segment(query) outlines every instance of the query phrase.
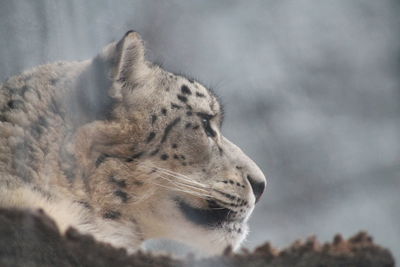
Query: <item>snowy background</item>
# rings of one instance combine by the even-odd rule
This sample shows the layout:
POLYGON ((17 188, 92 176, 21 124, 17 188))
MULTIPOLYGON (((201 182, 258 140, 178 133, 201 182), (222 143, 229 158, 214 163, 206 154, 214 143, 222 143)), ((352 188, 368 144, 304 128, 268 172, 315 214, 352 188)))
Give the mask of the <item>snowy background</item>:
POLYGON ((90 1, 0 0, 0 81, 35 65, 58 60, 80 60, 92 57, 105 45, 111 41, 120 39, 127 30, 132 29, 140 32, 148 47, 148 58, 162 64, 168 70, 193 76, 213 88, 223 98, 226 108, 226 120, 223 127, 223 133, 251 156, 268 176, 268 189, 251 219, 251 232, 245 246, 252 248, 267 240, 281 247, 288 245, 296 239, 315 234, 322 241, 331 240, 334 234, 340 232, 347 237, 363 229, 372 234, 376 242, 392 249, 398 260, 400 259, 400 19, 400 1, 334 0, 313 1, 309 0, 207 1, 170 0, 164 1, 94 0, 90 1))

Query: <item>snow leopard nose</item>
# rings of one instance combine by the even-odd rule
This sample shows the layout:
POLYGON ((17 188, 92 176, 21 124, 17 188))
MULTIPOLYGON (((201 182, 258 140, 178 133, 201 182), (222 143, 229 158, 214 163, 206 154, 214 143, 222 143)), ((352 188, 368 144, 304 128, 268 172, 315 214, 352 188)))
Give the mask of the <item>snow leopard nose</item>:
POLYGON ((249 182, 251 186, 253 193, 255 196, 255 203, 257 203, 262 195, 265 189, 266 185, 265 179, 256 179, 249 175, 247 175, 247 179, 249 182))

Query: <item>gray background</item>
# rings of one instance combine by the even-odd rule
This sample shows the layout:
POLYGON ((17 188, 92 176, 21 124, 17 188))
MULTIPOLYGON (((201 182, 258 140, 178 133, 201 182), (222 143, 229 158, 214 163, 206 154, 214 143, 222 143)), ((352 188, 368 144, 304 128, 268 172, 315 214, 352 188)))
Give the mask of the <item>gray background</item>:
POLYGON ((129 28, 139 31, 147 43, 149 59, 162 63, 168 70, 191 75, 213 88, 221 96, 226 107, 226 119, 223 129, 225 135, 236 143, 256 161, 268 176, 268 189, 251 220, 251 232, 245 246, 252 247, 268 240, 281 247, 288 245, 296 239, 316 234, 321 241, 328 241, 339 231, 347 237, 362 229, 369 231, 378 243, 391 248, 396 257, 400 259, 400 119, 400 1, 352 0, 328 0, 208 1, 126 1, 99 0, 88 1, 0 0, 0 81, 35 65, 58 60, 79 60, 92 57, 108 42, 119 39, 129 28))

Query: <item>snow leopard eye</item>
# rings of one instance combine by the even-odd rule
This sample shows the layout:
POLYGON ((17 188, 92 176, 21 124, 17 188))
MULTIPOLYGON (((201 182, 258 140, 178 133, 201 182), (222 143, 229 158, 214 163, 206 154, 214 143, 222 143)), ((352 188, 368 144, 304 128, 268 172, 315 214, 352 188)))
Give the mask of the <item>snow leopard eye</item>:
POLYGON ((214 117, 216 116, 210 114, 199 112, 197 114, 201 119, 203 127, 207 136, 210 137, 214 137, 216 136, 216 132, 212 129, 210 121, 214 117))
POLYGON ((206 118, 203 118, 202 121, 203 127, 207 136, 211 137, 215 137, 216 136, 216 132, 212 129, 210 122, 210 119, 206 118))

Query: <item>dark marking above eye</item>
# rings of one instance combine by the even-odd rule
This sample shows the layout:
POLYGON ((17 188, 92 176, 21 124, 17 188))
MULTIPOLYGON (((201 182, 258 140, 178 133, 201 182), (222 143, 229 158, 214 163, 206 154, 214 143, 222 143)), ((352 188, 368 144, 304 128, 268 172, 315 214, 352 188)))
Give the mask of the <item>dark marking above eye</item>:
POLYGON ((205 95, 199 92, 196 92, 196 96, 199 97, 204 98, 205 96, 205 95))
POLYGON ((188 101, 187 97, 179 94, 178 93, 177 97, 180 101, 186 103, 188 101))
POLYGON ((156 134, 155 132, 150 132, 150 133, 147 138, 146 141, 146 143, 149 143, 155 138, 156 134))
POLYGON ((161 140, 161 143, 164 143, 168 136, 172 128, 178 124, 181 119, 179 116, 178 118, 177 118, 173 121, 167 125, 164 131, 164 133, 161 140))
POLYGON ((162 108, 161 111, 162 114, 165 115, 167 114, 167 110, 164 108, 162 108))
POLYGON ((174 109, 180 109, 183 107, 174 103, 171 103, 171 108, 174 109))
POLYGON ((210 114, 202 112, 197 112, 196 115, 203 119, 211 120, 214 116, 215 118, 215 115, 210 114))
POLYGON ((103 218, 107 219, 111 219, 113 220, 117 219, 121 217, 121 213, 117 211, 107 211, 103 214, 103 218))
POLYGON ((166 154, 162 154, 160 158, 163 160, 166 160, 170 157, 166 154))
POLYGON ((192 93, 190 89, 185 85, 182 85, 181 90, 183 94, 191 95, 192 93))

